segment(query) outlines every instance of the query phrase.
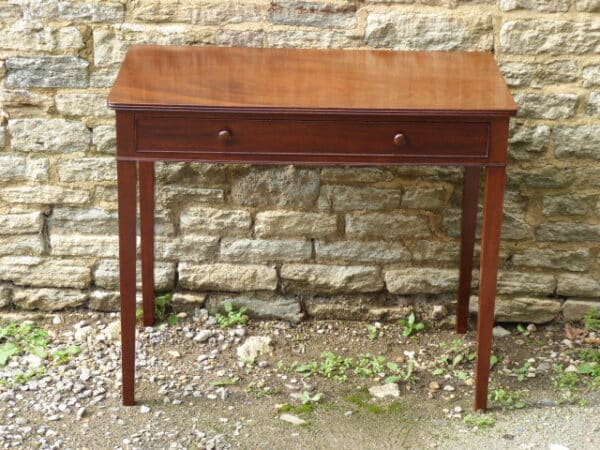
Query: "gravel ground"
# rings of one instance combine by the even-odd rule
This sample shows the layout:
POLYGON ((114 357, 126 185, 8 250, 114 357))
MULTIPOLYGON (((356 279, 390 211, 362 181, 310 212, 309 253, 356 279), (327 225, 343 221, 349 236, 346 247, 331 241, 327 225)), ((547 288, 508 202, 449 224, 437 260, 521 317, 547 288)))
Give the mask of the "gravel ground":
POLYGON ((462 342, 452 331, 429 330, 412 337, 402 337, 402 327, 396 324, 377 324, 369 329, 359 322, 307 322, 295 327, 279 322, 257 322, 224 330, 200 308, 175 325, 138 329, 137 406, 120 406, 120 355, 118 315, 78 312, 54 316, 3 313, 0 322, 37 324, 49 332, 47 355, 35 356, 30 350, 14 356, 0 370, 0 448, 128 449, 195 448, 220 449, 328 449, 469 448, 512 449, 591 449, 600 447, 600 405, 597 386, 580 377, 568 386, 556 382, 557 373, 575 373, 582 362, 574 357, 580 349, 599 350, 594 334, 587 344, 582 335, 567 339, 561 326, 556 325, 528 331, 499 330, 495 347, 499 360, 492 374, 492 392, 507 391, 514 399, 494 402, 488 415, 495 423, 490 429, 481 429, 468 419, 480 420, 471 410, 472 397, 474 333, 470 332, 462 342), (315 372, 308 378, 297 369, 320 358, 325 350, 357 359, 359 354, 385 355, 394 365, 361 379, 349 371, 348 379, 335 381, 315 372), (395 366, 405 369, 397 383, 385 384, 395 366), (313 398, 311 408, 303 407, 303 395, 313 398), (80 349, 65 357, 65 349, 80 349), (403 380, 410 365, 414 372, 403 380), (64 360, 58 364, 57 350, 64 360))

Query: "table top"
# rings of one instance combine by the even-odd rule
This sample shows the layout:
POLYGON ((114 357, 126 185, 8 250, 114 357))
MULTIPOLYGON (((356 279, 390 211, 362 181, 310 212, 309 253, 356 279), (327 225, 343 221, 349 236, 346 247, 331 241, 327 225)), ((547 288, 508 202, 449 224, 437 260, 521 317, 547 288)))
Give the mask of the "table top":
POLYGON ((108 107, 119 110, 185 110, 196 111, 317 113, 322 112, 352 114, 356 113, 389 114, 479 115, 508 116, 516 114, 516 106, 491 53, 484 52, 398 51, 381 50, 232 48, 188 46, 135 46, 130 47, 108 99, 108 107))

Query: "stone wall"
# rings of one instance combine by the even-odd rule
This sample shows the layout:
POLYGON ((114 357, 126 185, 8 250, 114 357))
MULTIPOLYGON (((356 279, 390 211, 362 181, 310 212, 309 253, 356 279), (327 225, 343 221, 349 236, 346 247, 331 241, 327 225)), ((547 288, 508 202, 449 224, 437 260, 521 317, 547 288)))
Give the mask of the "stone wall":
MULTIPOLYGON (((138 0, 118 1, 0 0, 0 286, 0 307, 58 309, 81 306, 108 311, 118 306, 114 116, 105 106, 106 96, 129 44, 136 43, 290 47, 324 47, 494 51, 521 110, 512 125, 509 176, 503 237, 498 312, 499 319, 544 322, 562 312, 570 319, 578 319, 589 306, 600 303, 600 0, 406 0, 396 1, 138 0)), ((457 284, 458 237, 461 173, 459 169, 419 168, 307 168, 169 164, 159 166, 158 197, 157 289, 176 292, 177 303, 207 302, 211 308, 232 297, 262 314, 297 320, 302 316, 382 319, 398 317, 413 302, 428 304, 454 301, 457 284)))

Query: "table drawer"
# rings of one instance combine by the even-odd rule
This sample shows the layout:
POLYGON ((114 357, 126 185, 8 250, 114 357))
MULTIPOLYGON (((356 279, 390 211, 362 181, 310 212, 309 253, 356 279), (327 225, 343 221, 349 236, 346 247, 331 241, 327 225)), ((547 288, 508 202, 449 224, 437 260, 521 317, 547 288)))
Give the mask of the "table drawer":
POLYGON ((167 117, 137 117, 136 122, 136 153, 172 152, 196 154, 211 153, 241 154, 312 155, 392 156, 405 157, 482 158, 488 156, 489 124, 485 122, 455 122, 447 121, 417 122, 405 121, 383 122, 365 122, 322 120, 277 120, 167 117))

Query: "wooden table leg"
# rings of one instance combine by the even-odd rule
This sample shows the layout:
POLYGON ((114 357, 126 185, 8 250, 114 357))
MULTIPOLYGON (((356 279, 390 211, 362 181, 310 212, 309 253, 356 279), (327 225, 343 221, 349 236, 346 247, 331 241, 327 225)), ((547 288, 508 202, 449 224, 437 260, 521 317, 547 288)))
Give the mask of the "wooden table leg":
POLYGON ((456 316, 456 332, 461 334, 466 333, 468 327, 469 311, 469 299, 471 291, 474 251, 474 247, 476 235, 477 216, 481 168, 478 166, 465 166, 464 171, 462 206, 461 243, 460 258, 460 275, 456 316))
POLYGON ((121 318, 122 370, 123 405, 133 405, 135 401, 135 369, 136 281, 136 162, 130 161, 117 161, 118 190, 119 240, 121 318))
POLYGON ((143 320, 144 326, 153 326, 155 320, 154 313, 155 309, 154 304, 154 290, 155 286, 154 277, 154 197, 155 182, 154 162, 139 162, 140 204, 141 228, 141 258, 142 280, 143 312, 143 320))
POLYGON ((475 410, 485 410, 487 406, 488 385, 492 344, 492 332, 494 321, 494 313, 497 282, 497 275, 499 264, 499 252, 503 210, 503 200, 506 175, 505 167, 488 167, 486 176, 484 202, 482 243, 481 254, 477 345, 475 410))

